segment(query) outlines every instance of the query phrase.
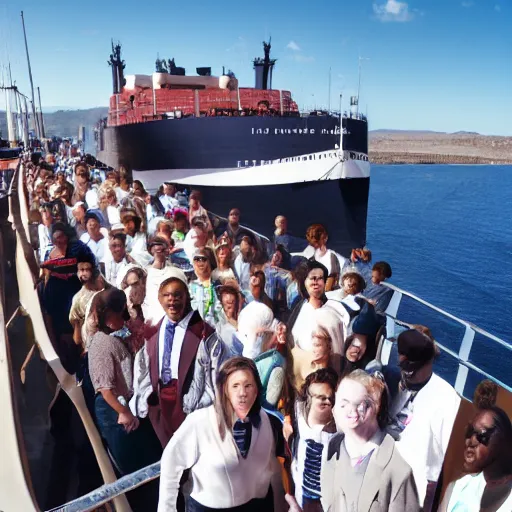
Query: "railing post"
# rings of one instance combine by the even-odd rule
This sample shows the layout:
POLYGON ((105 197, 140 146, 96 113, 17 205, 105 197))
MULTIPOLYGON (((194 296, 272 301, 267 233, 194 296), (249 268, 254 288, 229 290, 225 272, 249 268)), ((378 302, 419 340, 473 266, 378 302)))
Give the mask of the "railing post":
POLYGON ((387 338, 391 338, 395 336, 395 327, 394 318, 396 318, 402 297, 402 293, 396 290, 395 290, 387 308, 385 312, 386 314, 386 326, 387 338))
MULTIPOLYGON (((459 359, 464 362, 468 362, 475 335, 475 331, 468 325, 466 325, 465 333, 463 338, 461 344, 459 351, 459 359)), ((457 392, 462 396, 463 396, 464 389, 469 371, 468 367, 460 363, 454 387, 457 392)))

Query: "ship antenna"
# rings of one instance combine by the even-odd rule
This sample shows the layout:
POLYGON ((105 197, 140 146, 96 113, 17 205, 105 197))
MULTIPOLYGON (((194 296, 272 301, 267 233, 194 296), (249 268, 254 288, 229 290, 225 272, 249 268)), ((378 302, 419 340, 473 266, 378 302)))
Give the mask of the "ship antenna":
POLYGON ((362 66, 362 61, 367 60, 371 60, 368 58, 366 58, 359 56, 358 63, 358 83, 357 104, 357 116, 359 113, 359 102, 361 86, 362 66))
POLYGON ((331 108, 331 67, 329 67, 329 71, 328 90, 328 111, 330 114, 331 108))
POLYGON ((32 105, 32 111, 37 137, 40 138, 39 122, 36 113, 36 106, 35 99, 33 82, 32 73, 29 55, 27 39, 23 11, 21 11, 21 15, 24 37, 25 45, 27 60, 31 89, 32 105))
POLYGON ((343 119, 342 102, 342 98, 343 94, 341 92, 340 95, 340 154, 343 160, 344 156, 343 147, 343 119))

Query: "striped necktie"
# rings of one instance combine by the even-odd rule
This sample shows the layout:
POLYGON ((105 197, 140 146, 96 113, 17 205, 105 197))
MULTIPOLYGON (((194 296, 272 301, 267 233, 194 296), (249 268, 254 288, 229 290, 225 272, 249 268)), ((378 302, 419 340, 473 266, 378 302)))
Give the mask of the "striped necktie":
POLYGON ((171 359, 172 347, 176 326, 177 325, 168 320, 165 330, 164 341, 164 349, 162 363, 161 378, 163 385, 168 385, 172 378, 171 369, 171 359))
POLYGON ((252 435, 252 425, 250 421, 243 422, 238 419, 235 423, 233 427, 233 435, 238 448, 243 458, 246 458, 250 447, 252 435))

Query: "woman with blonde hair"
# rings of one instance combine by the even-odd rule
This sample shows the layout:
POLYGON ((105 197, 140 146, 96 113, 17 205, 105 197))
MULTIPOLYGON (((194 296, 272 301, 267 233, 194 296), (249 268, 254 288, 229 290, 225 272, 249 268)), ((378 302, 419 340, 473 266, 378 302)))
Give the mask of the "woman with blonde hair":
POLYGON ((311 349, 307 351, 302 349, 296 345, 291 349, 294 365, 295 388, 299 391, 307 376, 317 370, 323 368, 331 368, 339 375, 341 368, 341 358, 344 342, 343 324, 340 324, 339 317, 335 311, 329 308, 321 308, 314 311, 314 318, 316 323, 311 332, 311 349))
POLYGON ((279 420, 265 412, 260 405, 262 388, 256 365, 252 360, 242 357, 234 357, 224 363, 218 372, 215 405, 197 410, 190 414, 168 443, 161 460, 160 493, 158 512, 176 512, 180 481, 184 470, 190 469, 189 480, 191 491, 186 504, 186 512, 203 512, 219 509, 224 511, 253 512, 281 510, 281 505, 276 508, 275 504, 281 503, 282 494, 280 468, 276 457, 281 455, 284 447, 279 420))
MULTIPOLYGON (((391 436, 384 432, 388 414, 388 393, 384 381, 377 376, 373 376, 362 370, 356 370, 347 376, 340 382, 335 397, 333 412, 338 432, 329 442, 326 459, 322 463, 320 479, 322 509, 331 512, 347 512, 355 510, 362 512, 386 511, 395 512, 419 512, 420 508, 417 490, 411 468, 400 455, 391 436)), ((290 511, 297 512, 301 510, 294 498, 287 495, 287 501, 291 506, 290 511)))

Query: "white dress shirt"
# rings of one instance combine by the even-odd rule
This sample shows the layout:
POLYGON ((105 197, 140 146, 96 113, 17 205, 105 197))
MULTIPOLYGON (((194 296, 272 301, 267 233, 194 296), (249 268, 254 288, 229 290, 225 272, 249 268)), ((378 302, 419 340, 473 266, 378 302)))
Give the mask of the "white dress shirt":
POLYGON ((93 240, 88 233, 84 233, 80 238, 83 243, 89 247, 95 256, 98 262, 103 263, 105 262, 105 258, 108 251, 108 241, 106 237, 104 237, 97 242, 93 240))
MULTIPOLYGON (((171 371, 171 379, 178 379, 178 372, 181 350, 188 325, 192 315, 193 315, 194 311, 190 311, 188 315, 179 322, 176 327, 172 344, 170 365, 171 371)), ((169 317, 165 317, 161 324, 159 332, 159 350, 158 354, 159 360, 159 375, 161 375, 163 364, 163 357, 165 345, 165 336, 166 326, 170 321, 169 317)))

